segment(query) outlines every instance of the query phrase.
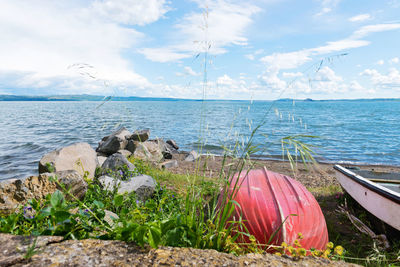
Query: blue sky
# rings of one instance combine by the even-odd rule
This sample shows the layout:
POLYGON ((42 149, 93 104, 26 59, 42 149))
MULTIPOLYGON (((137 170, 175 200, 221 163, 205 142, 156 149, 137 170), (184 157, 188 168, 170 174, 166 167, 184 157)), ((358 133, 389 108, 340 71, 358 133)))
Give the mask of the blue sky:
POLYGON ((400 0, 369 1, 365 0, 312 0, 308 1, 270 0, 236 1, 231 0, 209 1, 121 0, 68 0, 60 1, 0 0, 0 94, 46 95, 51 94, 83 94, 193 98, 202 98, 204 90, 208 99, 245 99, 266 100, 286 97, 324 99, 393 97, 400 98, 400 0))

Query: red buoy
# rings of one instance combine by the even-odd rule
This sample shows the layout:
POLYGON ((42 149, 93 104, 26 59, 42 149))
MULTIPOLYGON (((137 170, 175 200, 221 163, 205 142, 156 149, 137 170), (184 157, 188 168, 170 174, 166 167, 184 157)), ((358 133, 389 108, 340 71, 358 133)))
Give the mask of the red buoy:
POLYGON ((321 250, 325 249, 328 242, 328 233, 326 223, 320 207, 318 203, 311 193, 299 182, 287 176, 265 169, 252 170, 248 172, 244 171, 234 176, 229 187, 229 193, 232 193, 236 182, 241 186, 235 189, 236 193, 233 198, 241 207, 236 206, 233 216, 237 218, 241 215, 242 219, 250 234, 254 235, 257 240, 260 244, 267 244, 271 236, 276 233, 269 244, 281 245, 283 241, 290 245, 294 244, 300 232, 303 237, 300 242, 303 248, 308 249, 314 248, 321 250))

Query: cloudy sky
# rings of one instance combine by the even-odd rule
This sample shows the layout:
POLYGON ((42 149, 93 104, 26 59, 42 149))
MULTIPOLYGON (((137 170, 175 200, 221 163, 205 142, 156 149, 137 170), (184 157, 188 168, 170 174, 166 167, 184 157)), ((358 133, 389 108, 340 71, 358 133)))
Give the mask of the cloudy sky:
POLYGON ((83 94, 193 98, 203 98, 203 91, 208 99, 274 99, 283 97, 325 99, 350 98, 400 97, 400 0, 259 0, 247 1, 221 0, 217 1, 115 0, 0 0, 0 94, 35 95, 62 94, 83 94))

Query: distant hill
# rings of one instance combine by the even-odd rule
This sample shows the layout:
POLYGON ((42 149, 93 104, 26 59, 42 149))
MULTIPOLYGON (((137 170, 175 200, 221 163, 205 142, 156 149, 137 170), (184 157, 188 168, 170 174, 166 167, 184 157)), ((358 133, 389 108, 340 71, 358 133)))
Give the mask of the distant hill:
POLYGON ((110 96, 104 97, 106 96, 88 95, 61 95, 39 96, 30 96, 8 95, 0 95, 0 101, 177 101, 184 100, 199 101, 197 100, 188 99, 168 98, 146 97, 140 97, 132 96, 128 97, 110 96))
MULTIPOLYGON (((200 99, 194 99, 172 98, 150 97, 143 97, 131 96, 127 97, 115 96, 104 96, 81 94, 83 95, 59 95, 37 96, 15 95, 0 95, 0 101, 203 101, 200 99)), ((302 102, 327 101, 400 101, 400 98, 387 98, 365 99, 346 99, 324 100, 315 100, 310 98, 302 99, 283 98, 275 101, 283 101, 281 102, 290 101, 302 102)), ((248 100, 218 100, 208 99, 205 101, 229 101, 233 102, 250 101, 248 100)), ((264 100, 255 100, 255 102, 264 102, 264 100)))

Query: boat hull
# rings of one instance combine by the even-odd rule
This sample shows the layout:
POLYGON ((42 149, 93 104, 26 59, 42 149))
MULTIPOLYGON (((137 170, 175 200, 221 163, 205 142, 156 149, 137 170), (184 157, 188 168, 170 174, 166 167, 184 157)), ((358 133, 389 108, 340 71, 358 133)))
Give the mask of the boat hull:
MULTIPOLYGON (((322 250, 325 249, 328 242, 328 233, 325 220, 319 205, 311 193, 299 182, 287 176, 269 171, 264 168, 247 172, 243 171, 240 175, 236 175, 232 180, 231 187, 237 180, 240 185, 233 199, 241 206, 235 206, 234 217, 238 218, 241 217, 250 234, 254 235, 257 240, 260 244, 271 244, 280 245, 283 241, 292 246, 298 237, 299 232, 303 237, 300 242, 303 248, 309 249, 314 248, 322 250)), ((230 188, 231 193, 234 189, 230 188)))
POLYGON ((379 219, 396 229, 400 231, 400 195, 397 193, 367 179, 339 165, 335 165, 336 175, 337 179, 347 193, 364 208, 379 219))

